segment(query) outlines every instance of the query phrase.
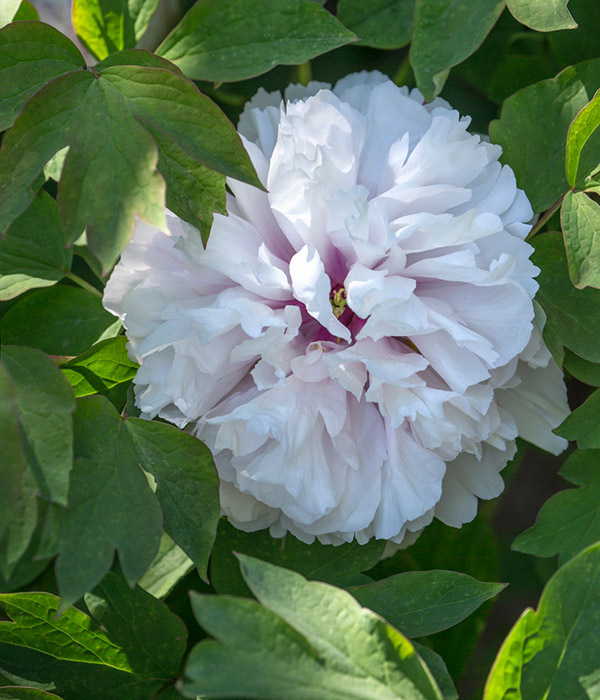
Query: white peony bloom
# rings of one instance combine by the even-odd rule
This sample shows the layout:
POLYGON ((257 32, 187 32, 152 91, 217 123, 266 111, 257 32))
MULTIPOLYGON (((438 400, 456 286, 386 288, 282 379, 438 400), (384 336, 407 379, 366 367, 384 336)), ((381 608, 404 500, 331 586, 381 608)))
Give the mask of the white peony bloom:
POLYGON ((426 105, 419 91, 400 88, 380 73, 359 73, 341 80, 332 91, 323 83, 289 87, 285 97, 260 91, 245 109, 238 128, 267 193, 230 179, 229 216, 216 215, 206 251, 196 231, 172 214, 165 233, 140 222, 105 290, 105 306, 124 321, 132 355, 142 365, 135 379, 137 402, 146 418, 160 416, 195 434, 211 448, 220 477, 222 510, 234 525, 248 531, 269 527, 276 537, 289 531, 302 540, 329 543, 380 538, 398 543, 436 518, 457 527, 476 516, 477 498, 494 498, 504 489, 499 472, 514 454, 517 434, 556 454, 567 444, 551 432, 568 414, 564 383, 534 324, 535 266, 528 260, 533 249, 524 240, 533 213, 510 168, 497 162, 501 149, 467 132, 469 122, 439 98, 426 105))

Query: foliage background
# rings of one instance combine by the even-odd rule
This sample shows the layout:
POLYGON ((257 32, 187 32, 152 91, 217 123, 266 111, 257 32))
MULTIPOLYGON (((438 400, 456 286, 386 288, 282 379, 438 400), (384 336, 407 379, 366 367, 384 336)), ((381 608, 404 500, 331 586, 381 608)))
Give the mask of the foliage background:
POLYGON ((600 182, 595 176, 600 164, 600 14, 596 0, 510 0, 434 0, 341 0, 324 4, 307 0, 182 0, 179 23, 167 37, 157 36, 155 53, 136 50, 159 0, 73 0, 73 23, 94 67, 88 69, 76 47, 56 30, 36 22, 36 10, 28 1, 3 0, 0 10, 0 106, 0 337, 0 606, 0 697, 75 700, 199 697, 314 698, 449 698, 522 699, 600 697, 600 480, 597 473, 600 444, 600 182), (434 522, 413 546, 381 562, 382 542, 336 548, 241 533, 219 519, 217 481, 209 452, 197 441, 164 422, 138 420, 130 389, 137 366, 127 357, 121 325, 101 307, 102 285, 132 232, 135 214, 160 226, 164 203, 208 236, 213 211, 224 212, 225 174, 256 183, 254 171, 233 129, 244 103, 260 86, 270 91, 313 78, 330 82, 362 69, 377 69, 432 98, 439 93, 501 147, 538 215, 531 238, 540 275, 538 301, 546 316, 545 340, 565 374, 573 413, 557 432, 573 441, 570 451, 556 460, 524 443, 504 474, 508 486, 502 498, 481 505, 478 518, 458 531, 434 522))

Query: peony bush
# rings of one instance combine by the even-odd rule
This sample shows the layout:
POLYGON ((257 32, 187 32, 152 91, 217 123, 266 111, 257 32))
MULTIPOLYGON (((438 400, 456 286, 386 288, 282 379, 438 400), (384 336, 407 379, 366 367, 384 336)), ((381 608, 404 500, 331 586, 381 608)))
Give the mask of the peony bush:
POLYGON ((75 0, 63 3, 8 1, 0 11, 0 323, 0 480, 0 698, 143 700, 212 697, 290 700, 595 697, 600 641, 598 633, 600 548, 597 466, 600 267, 598 263, 600 136, 598 22, 592 0, 486 3, 280 0, 75 0))

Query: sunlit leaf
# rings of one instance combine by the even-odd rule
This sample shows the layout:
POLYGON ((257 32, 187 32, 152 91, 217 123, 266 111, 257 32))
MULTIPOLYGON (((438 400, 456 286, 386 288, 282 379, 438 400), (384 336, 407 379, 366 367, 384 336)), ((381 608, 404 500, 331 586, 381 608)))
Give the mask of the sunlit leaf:
POLYGON ((574 285, 579 289, 589 286, 600 289, 600 206, 583 192, 570 192, 566 195, 561 208, 561 222, 567 253, 570 277, 574 285))
MULTIPOLYGON (((593 133, 600 125, 600 90, 598 90, 592 99, 577 115, 570 126, 567 137, 566 154, 566 161, 565 165, 567 180, 570 186, 574 188, 578 178, 579 162, 582 150, 585 145, 593 133)), ((598 167, 600 167, 600 155, 598 158, 598 167)), ((591 173, 585 172, 583 176, 591 173)))
POLYGON ((534 30, 547 32, 565 29, 572 29, 578 26, 567 7, 568 0, 507 0, 507 6, 512 14, 518 21, 534 30))

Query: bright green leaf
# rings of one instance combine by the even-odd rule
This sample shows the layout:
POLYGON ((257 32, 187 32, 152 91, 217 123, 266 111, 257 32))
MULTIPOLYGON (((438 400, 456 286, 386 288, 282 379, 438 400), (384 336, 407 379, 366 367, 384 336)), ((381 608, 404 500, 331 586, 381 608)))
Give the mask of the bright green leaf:
POLYGON ((52 355, 65 356, 75 356, 85 351, 97 341, 116 336, 120 329, 120 322, 105 310, 99 298, 82 289, 70 286, 56 285, 57 286, 37 290, 17 301, 2 318, 0 327, 4 343, 24 345, 36 348, 52 355))
POLYGON ((569 191, 563 201, 561 212, 561 222, 568 260, 570 277, 574 285, 579 289, 589 286, 600 289, 600 206, 583 192, 575 192, 569 191))
MULTIPOLYGON (((565 173, 564 164, 567 135, 571 123, 583 107, 588 104, 598 87, 598 76, 600 72, 600 58, 568 67, 554 78, 542 81, 518 91, 504 102, 500 119, 490 123, 490 136, 492 141, 501 145, 503 149, 503 162, 508 163, 515 173, 519 187, 524 189, 536 213, 549 209, 569 188, 565 173)), ((600 132, 595 132, 582 152, 580 168, 587 173, 598 163, 598 148, 600 144, 600 132)))
POLYGON ((559 561, 561 565, 588 546, 600 540, 600 450, 581 450, 572 454, 560 471, 561 476, 579 487, 562 491, 551 497, 540 510, 535 525, 517 537, 513 544, 515 550, 541 557, 547 557, 559 554, 559 561))
POLYGON ((394 49, 402 47, 410 42, 412 33, 415 0, 371 0, 368 4, 362 0, 339 0, 337 7, 337 16, 340 22, 359 37, 362 45, 383 49, 394 49))
POLYGON ((32 288, 51 286, 61 279, 71 266, 72 251, 64 246, 64 236, 60 219, 55 202, 46 192, 41 191, 30 207, 18 218, 13 222, 4 239, 0 238, 0 300, 13 298, 32 288))
MULTIPOLYGON (((0 131, 11 126, 28 99, 52 79, 74 70, 85 68, 85 62, 79 51, 71 41, 54 28, 40 23, 13 24, 0 30, 0 131)), ((0 27, 2 24, 2 14, 5 10, 7 0, 0 3, 0 27)), ((20 3, 16 2, 15 7, 20 3)))
POLYGON ((561 425, 555 429, 556 433, 569 440, 576 440, 580 448, 600 448, 600 390, 596 390, 587 398, 585 402, 569 415, 561 425))
POLYGON ((192 608, 201 625, 220 642, 202 642, 192 650, 185 672, 189 680, 183 687, 184 696, 193 697, 200 693, 206 697, 252 697, 264 700, 314 700, 390 700, 394 699, 411 700, 442 697, 430 673, 406 638, 373 613, 363 608, 347 593, 326 584, 306 581, 301 575, 245 556, 240 556, 243 573, 247 583, 264 608, 251 600, 222 596, 192 596, 192 608))
POLYGON ((436 570, 432 571, 418 571, 402 573, 374 583, 350 588, 349 592, 363 605, 378 613, 410 638, 430 635, 455 625, 467 617, 479 607, 482 603, 496 595, 504 588, 504 584, 481 582, 465 574, 449 571, 436 570))
POLYGON ((134 47, 145 31, 152 15, 159 4, 159 0, 74 0, 72 11, 73 26, 84 45, 99 59, 103 59, 109 54, 122 49, 134 47))
POLYGON ((562 364, 563 345, 581 357, 591 362, 600 362, 600 345, 598 341, 600 334, 600 290, 589 288, 579 290, 574 287, 569 278, 563 240, 559 233, 547 233, 534 238, 536 249, 532 257, 533 262, 542 270, 537 279, 541 287, 536 297, 548 317, 544 330, 544 338, 559 365, 562 364))
POLYGON ((23 450, 42 497, 59 504, 66 504, 72 458, 73 435, 72 430, 72 414, 75 409, 75 403, 72 391, 52 361, 42 353, 32 348, 4 346, 2 348, 2 363, 9 377, 19 411, 19 420, 23 450))
POLYGON ((16 14, 20 4, 20 0, 4 0, 0 8, 0 27, 12 22, 15 15, 16 14))
POLYGON ((198 0, 155 52, 179 66, 185 74, 194 79, 213 81, 235 81, 262 74, 278 64, 299 64, 356 39, 354 34, 346 29, 329 13, 313 2, 297 0, 198 0))
POLYGON ((107 399, 97 396, 80 399, 75 415, 74 450, 75 457, 69 494, 69 507, 62 518, 56 574, 61 595, 61 611, 99 583, 110 567, 117 549, 123 574, 131 585, 138 580, 151 564, 158 550, 162 528, 162 517, 158 503, 143 472, 138 465, 138 458, 122 419, 107 399))
POLYGON ((58 695, 34 688, 14 686, 16 687, 0 687, 0 700, 61 700, 58 695))
POLYGON ((442 89, 450 68, 460 63, 473 53, 481 44, 502 12, 504 5, 503 0, 467 0, 459 3, 454 0, 416 0, 414 31, 410 54, 411 62, 419 88, 427 101, 431 101, 442 89))
POLYGON ((107 339, 94 345, 86 352, 61 366, 61 370, 73 388, 76 397, 80 397, 105 392, 109 389, 119 384, 130 381, 135 375, 139 364, 129 359, 126 348, 127 339, 124 335, 115 338, 107 339))
POLYGON ((317 541, 309 545, 301 542, 289 533, 283 538, 272 538, 267 529, 249 534, 235 528, 223 518, 219 525, 218 533, 211 560, 210 579, 213 586, 219 593, 246 596, 251 594, 240 573, 239 562, 233 553, 241 553, 257 557, 280 566, 297 571, 309 579, 322 581, 342 587, 370 582, 369 578, 360 573, 375 565, 383 552, 384 542, 373 540, 364 545, 360 545, 355 541, 338 546, 324 545, 317 541))
MULTIPOLYGON (((567 138, 565 167, 567 180, 570 186, 574 188, 578 179, 579 161, 582 150, 594 131, 600 126, 600 90, 598 90, 592 99, 577 115, 569 127, 567 138)), ((583 176, 591 173, 587 172, 583 176)), ((598 159, 600 164, 600 156, 598 159)))
POLYGON ((163 533, 158 553, 155 559, 139 581, 138 586, 157 598, 165 598, 177 583, 193 569, 193 562, 183 551, 167 534, 163 533))
POLYGON ((85 602, 92 616, 106 631, 111 641, 123 650, 133 671, 148 678, 168 678, 176 676, 186 647, 187 631, 181 620, 173 614, 165 604, 137 586, 132 590, 122 578, 110 572, 92 593, 85 594, 85 602))
POLYGON ((13 622, 0 621, 0 641, 7 644, 24 647, 40 651, 58 659, 104 665, 117 669, 132 671, 131 664, 127 656, 117 644, 113 643, 91 618, 76 608, 69 608, 58 618, 56 614, 59 607, 59 598, 48 593, 28 592, 20 593, 0 594, 0 604, 13 622))
POLYGON ((205 577, 210 553, 215 537, 220 511, 218 492, 219 482, 211 454, 207 447, 196 438, 170 425, 134 418, 126 420, 126 426, 137 454, 137 460, 155 479, 158 485, 156 493, 164 515, 164 529, 191 559, 198 568, 201 575, 205 577))
POLYGON ((582 552, 555 573, 544 589, 537 611, 527 609, 517 622, 504 642, 488 678, 483 700, 541 700, 560 700, 598 697, 598 659, 600 655, 600 638, 597 632, 600 615, 600 543, 582 552))
POLYGON ((507 7, 516 20, 536 31, 548 32, 566 29, 572 29, 578 27, 567 7, 568 0, 507 0, 507 7))

